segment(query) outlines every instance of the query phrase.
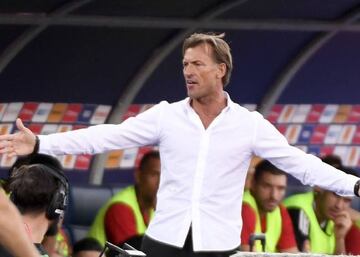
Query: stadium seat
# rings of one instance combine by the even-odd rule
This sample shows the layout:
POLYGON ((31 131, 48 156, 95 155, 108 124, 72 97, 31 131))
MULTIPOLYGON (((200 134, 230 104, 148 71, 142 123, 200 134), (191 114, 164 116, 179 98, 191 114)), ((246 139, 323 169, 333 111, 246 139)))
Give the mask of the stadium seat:
POLYGON ((91 225, 96 215, 101 207, 116 193, 120 190, 128 186, 128 184, 119 184, 108 186, 92 186, 88 185, 76 186, 72 186, 70 190, 69 205, 67 213, 64 224, 68 230, 73 243, 80 240, 86 236, 91 225))
POLYGON ((112 194, 112 190, 108 187, 96 186, 75 186, 71 188, 70 197, 69 225, 73 225, 90 226, 92 223, 98 211, 107 200, 111 198, 112 194))
POLYGON ((68 232, 70 236, 72 244, 73 244, 78 241, 86 237, 88 233, 90 227, 88 226, 75 225, 71 225, 71 227, 68 227, 68 232))

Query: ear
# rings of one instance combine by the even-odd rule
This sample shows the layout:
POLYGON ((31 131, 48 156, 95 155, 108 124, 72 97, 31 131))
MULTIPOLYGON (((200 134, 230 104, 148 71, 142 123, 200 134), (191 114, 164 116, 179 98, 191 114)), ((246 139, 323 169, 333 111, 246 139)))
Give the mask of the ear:
POLYGON ((324 190, 317 186, 316 185, 313 189, 315 195, 320 194, 323 192, 324 192, 324 190))
POLYGON ((216 77, 220 79, 221 79, 225 76, 227 68, 225 63, 221 63, 217 65, 219 66, 218 67, 216 77))

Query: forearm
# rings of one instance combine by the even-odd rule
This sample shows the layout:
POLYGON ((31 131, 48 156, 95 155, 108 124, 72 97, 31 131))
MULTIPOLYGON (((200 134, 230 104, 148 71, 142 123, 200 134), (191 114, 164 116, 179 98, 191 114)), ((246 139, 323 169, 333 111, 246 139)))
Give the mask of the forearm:
POLYGON ((258 125, 256 129, 253 143, 254 145, 254 154, 270 161, 276 166, 300 180, 304 184, 312 186, 316 185, 328 190, 335 192, 340 195, 345 196, 354 196, 354 187, 359 178, 344 173, 327 164, 323 163, 320 159, 310 154, 307 154, 296 147, 290 146, 284 136, 272 125, 267 121, 261 118, 257 120, 258 125))
POLYGON ((106 124, 98 125, 87 128, 62 133, 58 133, 47 135, 39 135, 40 143, 39 152, 41 153, 53 155, 74 154, 94 154, 101 153, 113 150, 138 147, 146 145, 152 145, 157 143, 156 139, 157 139, 155 130, 153 126, 145 124, 144 122, 133 119, 133 120, 122 122, 124 123, 118 125, 106 124))
POLYGON ((340 238, 336 238, 336 239, 335 253, 333 253, 337 255, 346 254, 345 239, 346 238, 342 237, 340 238))
POLYGON ((39 254, 32 243, 30 241, 27 235, 23 225, 22 220, 16 208, 8 199, 4 192, 0 189, 0 237, 0 241, 3 246, 11 252, 14 256, 21 257, 25 256, 30 257, 38 257, 39 254))

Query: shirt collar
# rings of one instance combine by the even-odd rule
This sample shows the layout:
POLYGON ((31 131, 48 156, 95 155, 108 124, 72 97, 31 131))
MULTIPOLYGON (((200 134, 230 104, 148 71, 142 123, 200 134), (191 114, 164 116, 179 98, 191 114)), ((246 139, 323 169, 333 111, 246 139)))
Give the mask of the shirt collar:
MULTIPOLYGON (((230 96, 225 90, 224 93, 226 97, 227 101, 227 105, 226 106, 223 110, 224 111, 222 112, 227 111, 234 108, 235 107, 235 103, 231 100, 230 96)), ((192 110, 192 108, 190 104, 190 99, 191 101, 190 97, 186 97, 188 98, 185 98, 186 108, 186 110, 192 110)))

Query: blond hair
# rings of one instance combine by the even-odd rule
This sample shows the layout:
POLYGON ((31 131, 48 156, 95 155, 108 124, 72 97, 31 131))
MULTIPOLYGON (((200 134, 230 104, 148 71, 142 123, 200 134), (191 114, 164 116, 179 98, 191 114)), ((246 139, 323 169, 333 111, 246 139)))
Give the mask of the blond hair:
POLYGON ((231 51, 229 46, 227 42, 223 39, 226 33, 219 34, 217 35, 213 33, 194 33, 184 40, 182 51, 184 57, 185 51, 189 48, 195 47, 202 44, 207 44, 211 46, 213 50, 212 56, 215 62, 219 64, 223 62, 226 66, 226 72, 222 80, 224 88, 228 84, 230 80, 231 74, 233 68, 231 51))

